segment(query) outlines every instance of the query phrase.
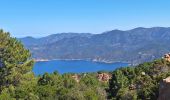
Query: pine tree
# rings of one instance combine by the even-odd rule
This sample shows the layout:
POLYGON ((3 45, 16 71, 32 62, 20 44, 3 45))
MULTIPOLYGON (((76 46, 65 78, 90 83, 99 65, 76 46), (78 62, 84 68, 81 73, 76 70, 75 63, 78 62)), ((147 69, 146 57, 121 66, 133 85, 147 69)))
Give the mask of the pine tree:
POLYGON ((23 85, 32 80, 33 77, 34 79, 34 76, 32 72, 32 68, 34 63, 33 60, 30 59, 31 55, 28 50, 25 49, 23 45, 22 45, 20 41, 19 41, 15 38, 10 37, 10 34, 7 32, 3 32, 3 30, 0 30, 0 93, 2 93, 5 91, 10 92, 8 91, 12 91, 14 92, 16 88, 23 85))

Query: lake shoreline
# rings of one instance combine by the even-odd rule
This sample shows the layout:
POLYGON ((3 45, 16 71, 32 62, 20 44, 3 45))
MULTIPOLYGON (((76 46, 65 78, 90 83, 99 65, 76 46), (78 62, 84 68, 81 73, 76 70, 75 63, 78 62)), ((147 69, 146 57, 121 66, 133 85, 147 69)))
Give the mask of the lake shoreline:
POLYGON ((131 63, 123 61, 108 61, 102 60, 98 60, 92 59, 94 60, 88 59, 50 59, 52 60, 46 59, 34 59, 35 62, 42 62, 55 61, 89 61, 99 63, 111 64, 118 63, 127 63, 129 66, 132 65, 131 63))

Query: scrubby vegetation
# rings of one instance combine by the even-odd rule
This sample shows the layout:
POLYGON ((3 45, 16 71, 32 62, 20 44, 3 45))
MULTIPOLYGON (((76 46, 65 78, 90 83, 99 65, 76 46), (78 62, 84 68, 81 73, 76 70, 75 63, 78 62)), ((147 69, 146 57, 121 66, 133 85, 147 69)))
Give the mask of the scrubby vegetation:
MULTIPOLYGON (((135 67, 127 67, 118 69, 112 72, 112 77, 109 82, 105 82, 101 81, 97 78, 98 73, 92 73, 76 74, 77 76, 73 77, 75 74, 70 74, 72 73, 62 75, 57 72, 50 74, 46 73, 41 76, 34 76, 32 69, 34 62, 31 58, 31 56, 28 50, 26 50, 22 44, 14 38, 11 38, 9 34, 0 30, 0 99, 3 100, 102 100, 106 99, 121 100, 144 100, 148 99, 157 100, 158 94, 159 82, 164 78, 170 75, 170 62, 163 59, 156 60, 152 62, 143 63, 135 67)), ((101 73, 103 72, 98 72, 101 73)))
POLYGON ((166 76, 170 76, 170 62, 163 60, 165 59, 160 59, 152 62, 149 62, 141 64, 135 67, 127 67, 123 68, 113 71, 112 78, 110 81, 109 92, 109 98, 115 99, 118 100, 147 100, 155 100, 158 98, 159 92, 159 84, 162 79, 168 77, 166 76))

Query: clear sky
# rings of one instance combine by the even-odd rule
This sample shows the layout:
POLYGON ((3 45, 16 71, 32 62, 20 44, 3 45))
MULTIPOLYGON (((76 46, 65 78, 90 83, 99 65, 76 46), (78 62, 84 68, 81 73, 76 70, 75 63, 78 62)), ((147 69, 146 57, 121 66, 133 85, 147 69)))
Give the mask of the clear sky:
POLYGON ((137 27, 150 27, 157 26, 166 27, 170 27, 170 0, 0 0, 0 28, 4 29, 5 31, 9 31, 12 35, 17 37, 30 36, 38 37, 56 33, 67 32, 88 32, 97 34, 98 33, 115 29, 126 30, 131 29, 137 27))

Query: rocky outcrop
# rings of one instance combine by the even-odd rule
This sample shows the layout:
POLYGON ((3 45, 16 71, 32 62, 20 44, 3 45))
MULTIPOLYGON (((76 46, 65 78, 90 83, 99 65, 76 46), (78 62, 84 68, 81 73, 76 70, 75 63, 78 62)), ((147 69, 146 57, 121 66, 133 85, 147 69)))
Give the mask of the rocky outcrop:
POLYGON ((111 80, 111 75, 107 73, 99 73, 101 74, 97 74, 99 75, 97 76, 99 81, 104 82, 108 82, 109 80, 110 78, 111 80))
POLYGON ((76 75, 72 75, 72 78, 77 82, 81 81, 80 80, 80 75, 74 74, 76 75))
POLYGON ((159 96, 158 100, 170 100, 170 77, 165 78, 167 79, 162 79, 164 80, 160 83, 159 92, 159 96))
POLYGON ((165 54, 163 58, 167 61, 169 61, 170 63, 170 53, 166 54, 165 54))
MULTIPOLYGON (((101 82, 108 82, 109 80, 110 78, 111 80, 111 74, 107 73, 101 73, 96 75, 98 76, 96 78, 101 82)), ((86 74, 83 74, 83 76, 76 74, 75 74, 71 76, 76 82, 78 82, 82 79, 81 78, 86 76, 86 74)))

